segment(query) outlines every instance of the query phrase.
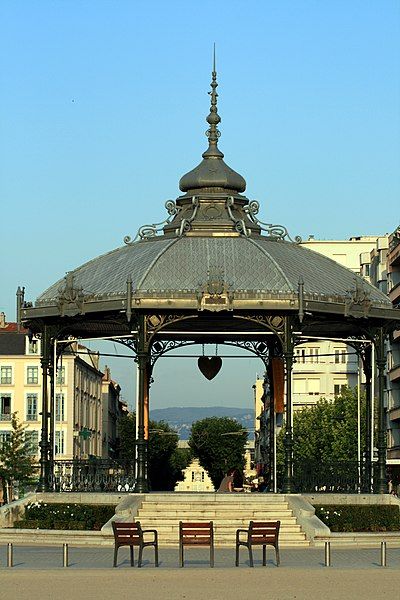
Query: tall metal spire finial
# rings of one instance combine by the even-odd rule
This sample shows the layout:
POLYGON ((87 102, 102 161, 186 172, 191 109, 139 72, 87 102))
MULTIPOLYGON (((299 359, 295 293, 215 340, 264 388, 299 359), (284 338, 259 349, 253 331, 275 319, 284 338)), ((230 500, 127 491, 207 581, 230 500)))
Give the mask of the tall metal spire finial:
POLYGON ((221 135, 217 125, 222 121, 217 111, 217 104, 218 94, 216 90, 218 86, 216 68, 216 59, 215 44, 214 42, 213 57, 213 66, 211 86, 211 91, 208 92, 211 97, 211 103, 210 112, 206 119, 206 120, 210 126, 206 132, 209 142, 209 148, 202 155, 204 158, 213 156, 214 157, 223 158, 223 153, 218 149, 217 145, 218 139, 221 135))

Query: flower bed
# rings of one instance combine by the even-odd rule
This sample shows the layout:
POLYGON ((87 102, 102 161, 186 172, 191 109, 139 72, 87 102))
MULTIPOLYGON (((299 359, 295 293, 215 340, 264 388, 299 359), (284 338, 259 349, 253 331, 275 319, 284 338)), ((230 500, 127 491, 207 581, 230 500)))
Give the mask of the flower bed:
POLYGON ((76 530, 92 530, 99 531, 104 524, 115 514, 115 505, 61 504, 55 504, 38 502, 26 505, 23 519, 14 523, 14 528, 23 529, 76 530))
POLYGON ((398 506, 388 505, 315 505, 315 515, 334 532, 365 532, 396 531, 400 531, 400 512, 398 506))

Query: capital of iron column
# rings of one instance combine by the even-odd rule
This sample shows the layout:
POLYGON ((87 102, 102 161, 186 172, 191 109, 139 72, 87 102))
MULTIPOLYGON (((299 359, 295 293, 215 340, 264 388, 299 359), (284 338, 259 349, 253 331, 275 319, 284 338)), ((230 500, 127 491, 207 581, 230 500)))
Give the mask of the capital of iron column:
POLYGON ((285 368, 286 398, 286 421, 285 434, 283 442, 284 448, 284 466, 283 493, 293 493, 293 440, 292 417, 292 373, 294 353, 294 343, 292 333, 291 320, 289 316, 285 317, 284 340, 284 350, 283 354, 284 358, 285 368))
POLYGON ((138 334, 137 356, 136 360, 138 365, 138 404, 136 417, 138 425, 138 436, 136 441, 137 451, 137 464, 135 488, 134 491, 138 493, 146 493, 149 489, 147 475, 147 455, 148 443, 145 437, 145 400, 147 380, 147 370, 150 360, 150 358, 146 342, 145 320, 144 315, 139 315, 138 334))
POLYGON ((41 416, 42 420, 41 431, 41 439, 39 443, 40 451, 40 474, 37 491, 50 491, 50 474, 51 466, 49 460, 50 443, 49 442, 49 430, 48 423, 49 419, 48 386, 48 378, 51 361, 51 341, 48 328, 45 325, 42 335, 42 355, 41 359, 42 375, 42 405, 41 416))
POLYGON ((388 488, 386 472, 386 455, 387 445, 386 432, 387 428, 386 423, 386 411, 384 403, 385 381, 386 356, 385 349, 385 337, 383 328, 379 328, 376 346, 377 354, 378 386, 378 434, 377 447, 378 451, 377 476, 375 491, 380 494, 388 493, 388 488))

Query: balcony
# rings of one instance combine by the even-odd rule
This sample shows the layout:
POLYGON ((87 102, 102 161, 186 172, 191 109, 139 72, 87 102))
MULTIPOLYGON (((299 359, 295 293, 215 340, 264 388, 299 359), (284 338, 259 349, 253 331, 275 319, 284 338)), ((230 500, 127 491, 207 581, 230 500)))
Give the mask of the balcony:
POLYGON ((11 421, 11 414, 9 413, 0 413, 0 421, 11 421))
POLYGON ((399 282, 393 286, 388 293, 388 295, 392 303, 396 305, 400 302, 400 282, 399 282))
POLYGON ((394 366, 389 370, 389 378, 391 382, 400 380, 400 364, 398 364, 394 366))
POLYGON ((390 459, 400 459, 400 446, 394 446, 392 447, 387 449, 387 458, 390 459))

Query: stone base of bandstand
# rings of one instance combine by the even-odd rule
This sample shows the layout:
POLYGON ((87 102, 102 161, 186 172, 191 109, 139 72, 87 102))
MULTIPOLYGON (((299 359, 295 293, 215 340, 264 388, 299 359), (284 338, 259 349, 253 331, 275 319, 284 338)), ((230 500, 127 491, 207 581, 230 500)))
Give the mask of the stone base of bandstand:
POLYGON ((143 528, 156 528, 159 533, 159 543, 161 547, 178 547, 179 521, 214 521, 215 547, 234 547, 236 529, 246 527, 249 521, 281 520, 280 544, 281 548, 323 546, 327 540, 334 546, 379 546, 381 540, 391 544, 400 544, 400 532, 358 533, 332 533, 315 515, 315 510, 311 503, 322 504, 363 504, 400 505, 400 500, 392 495, 358 494, 234 494, 157 492, 143 494, 127 493, 32 493, 21 499, 0 508, 0 544, 62 546, 65 542, 72 546, 113 546, 112 521, 140 521, 143 528), (116 506, 115 516, 103 526, 101 531, 86 531, 23 529, 12 528, 14 522, 22 518, 26 504, 39 501, 50 503, 107 504, 116 506))

